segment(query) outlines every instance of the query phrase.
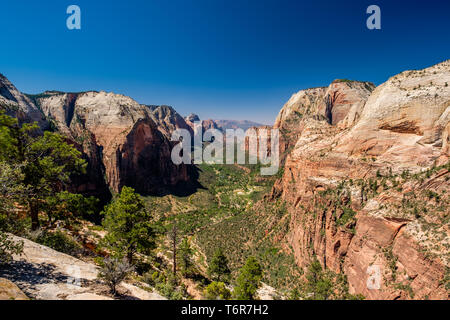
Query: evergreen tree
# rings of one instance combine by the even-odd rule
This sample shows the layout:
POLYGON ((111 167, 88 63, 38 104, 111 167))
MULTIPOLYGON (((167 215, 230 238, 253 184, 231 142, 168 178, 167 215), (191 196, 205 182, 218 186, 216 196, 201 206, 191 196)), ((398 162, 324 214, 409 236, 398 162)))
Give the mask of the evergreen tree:
POLYGON ((47 213, 49 225, 53 225, 56 221, 60 220, 65 221, 67 225, 73 225, 79 217, 92 215, 96 212, 99 201, 96 197, 85 197, 80 194, 74 194, 66 191, 62 191, 52 196, 46 198, 41 207, 47 213))
POLYGON ((208 274, 211 279, 218 281, 227 281, 230 274, 230 270, 228 266, 228 261, 221 248, 218 248, 215 252, 208 267, 208 274))
POLYGON ((104 244, 112 251, 113 255, 120 257, 125 255, 129 263, 132 264, 134 255, 138 252, 147 253, 154 246, 154 233, 151 224, 151 214, 146 210, 145 205, 141 197, 135 193, 134 189, 125 186, 120 193, 105 210, 103 214, 105 215, 103 226, 108 232, 104 239, 104 244))
POLYGON ((177 254, 178 234, 178 227, 176 222, 175 222, 172 227, 168 235, 172 244, 172 259, 173 273, 174 279, 176 278, 177 262, 177 254))
POLYGON ((20 202, 26 193, 26 189, 22 183, 23 177, 20 166, 14 165, 10 165, 4 161, 0 161, 0 230, 3 231, 17 234, 21 234, 25 229, 25 223, 18 216, 17 212, 14 210, 16 202, 20 202))
POLYGON ((316 257, 310 265, 306 274, 307 283, 304 286, 304 298, 312 300, 329 300, 333 299, 342 300, 360 300, 365 298, 361 295, 351 295, 348 291, 348 284, 346 276, 342 274, 337 274, 330 270, 324 270, 316 257))
POLYGON ((315 259, 310 265, 307 272, 306 277, 307 281, 306 287, 307 299, 318 300, 326 300, 332 295, 333 283, 331 278, 328 273, 323 272, 322 267, 320 263, 317 259, 315 259))
POLYGON ((189 276, 193 270, 194 264, 192 260, 192 257, 193 251, 191 247, 187 238, 184 238, 179 247, 178 252, 178 257, 179 261, 178 263, 181 269, 183 276, 189 276))
POLYGON ((86 163, 81 157, 81 153, 71 145, 69 145, 61 135, 50 132, 46 132, 42 135, 39 128, 36 124, 24 124, 20 126, 17 120, 4 114, 0 114, 0 145, 2 152, 0 159, 10 164, 20 165, 23 176, 22 184, 26 190, 22 200, 28 204, 32 225, 32 230, 36 230, 40 225, 38 214, 43 203, 55 196, 65 188, 70 182, 71 175, 85 173, 86 163))
POLYGON ((247 260, 244 266, 240 269, 239 274, 236 281, 236 285, 233 294, 235 299, 240 300, 254 300, 256 297, 256 293, 261 283, 262 275, 262 269, 256 258, 250 256, 247 260))

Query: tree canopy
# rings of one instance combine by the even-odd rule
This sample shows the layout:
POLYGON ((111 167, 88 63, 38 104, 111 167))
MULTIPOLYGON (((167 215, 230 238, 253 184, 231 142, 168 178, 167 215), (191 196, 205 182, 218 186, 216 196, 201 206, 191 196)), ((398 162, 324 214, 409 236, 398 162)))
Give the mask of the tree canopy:
POLYGON ((228 266, 228 260, 226 256, 224 254, 221 248, 218 248, 214 253, 214 254, 209 264, 208 269, 208 274, 213 280, 220 281, 227 281, 229 276, 231 272, 228 266))
POLYGON ((240 300, 254 300, 256 297, 256 293, 261 283, 262 275, 262 270, 261 266, 255 257, 249 257, 243 267, 240 269, 239 274, 236 280, 236 285, 233 294, 235 299, 240 300))
MULTIPOLYGON (((72 175, 85 173, 86 163, 81 154, 74 146, 66 142, 65 138, 56 133, 46 131, 42 133, 37 124, 24 124, 20 125, 16 119, 0 113, 0 146, 2 150, 0 161, 20 171, 21 179, 13 186, 17 189, 20 184, 22 188, 20 200, 28 205, 33 230, 37 229, 40 225, 38 214, 45 204, 52 201, 56 197, 60 197, 59 193, 67 189, 72 175)), ((65 196, 69 195, 66 191, 65 196)))
POLYGON ((129 263, 132 263, 134 254, 138 252, 148 252, 154 245, 154 234, 151 222, 151 216, 145 206, 145 203, 139 195, 135 193, 134 188, 124 186, 117 197, 108 205, 103 213, 105 217, 103 221, 103 225, 108 232, 104 239, 104 243, 114 256, 120 256, 126 255, 129 263))

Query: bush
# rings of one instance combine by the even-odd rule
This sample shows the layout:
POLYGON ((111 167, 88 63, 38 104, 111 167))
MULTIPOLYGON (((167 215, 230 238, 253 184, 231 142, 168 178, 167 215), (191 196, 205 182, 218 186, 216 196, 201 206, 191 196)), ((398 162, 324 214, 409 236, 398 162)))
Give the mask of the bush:
POLYGON ((10 237, 5 233, 0 231, 0 265, 5 264, 11 261, 12 259, 12 255, 15 254, 21 254, 23 250, 23 242, 16 242, 10 239, 10 237))
POLYGON ((158 292, 170 300, 183 300, 183 298, 185 294, 185 288, 181 286, 182 287, 177 287, 176 279, 175 279, 171 273, 168 278, 162 278, 166 281, 160 281, 163 280, 159 277, 158 282, 155 287, 158 292))
POLYGON ((47 246, 57 251, 68 254, 74 256, 79 255, 83 249, 81 245, 74 240, 70 236, 59 230, 55 231, 56 232, 43 231, 38 234, 35 240, 38 243, 42 245, 47 246))
POLYGON ((98 276, 101 279, 108 285, 112 294, 116 295, 116 289, 117 285, 121 283, 133 270, 133 267, 128 263, 126 259, 120 260, 116 258, 107 258, 103 260, 103 265, 100 269, 98 276))
POLYGON ((154 271, 153 273, 149 272, 145 273, 142 278, 142 280, 146 283, 151 286, 155 286, 158 282, 159 283, 164 281, 160 281, 160 275, 158 271, 154 271))
POLYGON ((218 282, 214 281, 206 287, 204 291, 204 295, 207 300, 227 300, 231 299, 231 294, 230 290, 226 288, 225 283, 221 282, 218 282))

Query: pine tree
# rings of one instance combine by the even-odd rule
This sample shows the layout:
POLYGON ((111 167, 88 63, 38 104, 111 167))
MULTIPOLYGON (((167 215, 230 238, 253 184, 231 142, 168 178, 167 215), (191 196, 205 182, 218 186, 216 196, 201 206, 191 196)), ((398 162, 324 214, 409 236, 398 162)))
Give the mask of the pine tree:
POLYGON ((230 270, 228 266, 228 261, 221 248, 218 248, 215 252, 208 267, 208 274, 211 279, 218 281, 227 281, 230 274, 230 270))
POLYGON ((256 293, 261 283, 262 275, 262 269, 256 258, 250 256, 247 260, 244 266, 240 269, 239 274, 236 281, 236 285, 233 294, 235 299, 240 300, 254 300, 256 297, 256 293))
POLYGON ((107 232, 103 242, 114 255, 120 257, 125 255, 129 263, 132 264, 134 255, 138 252, 147 253, 154 245, 154 234, 151 222, 151 215, 146 209, 145 205, 141 197, 135 193, 134 189, 125 186, 120 193, 104 211, 105 219, 104 217, 103 225, 107 232))
POLYGON ((178 234, 178 227, 176 223, 174 223, 169 233, 169 237, 172 244, 172 257, 173 273, 174 279, 176 278, 177 264, 177 254, 178 234))
POLYGON ((314 300, 327 300, 331 296, 333 287, 333 283, 331 278, 327 273, 323 272, 320 262, 315 258, 309 267, 306 276, 307 282, 306 286, 307 298, 314 300))
POLYGON ((70 182, 70 177, 75 174, 79 174, 84 173, 87 164, 81 157, 81 153, 73 146, 68 144, 62 136, 58 134, 50 132, 45 132, 42 134, 37 124, 27 124, 19 125, 17 119, 8 116, 0 113, 0 145, 2 152, 0 156, 0 160, 10 164, 20 165, 21 171, 23 175, 22 183, 26 191, 22 200, 28 204, 32 225, 32 230, 38 229, 40 225, 38 214, 43 203, 55 196, 65 188, 70 182))
POLYGON ((179 265, 181 269, 183 276, 188 276, 191 274, 194 264, 192 260, 192 257, 193 251, 191 247, 187 238, 184 238, 179 247, 178 252, 179 265))

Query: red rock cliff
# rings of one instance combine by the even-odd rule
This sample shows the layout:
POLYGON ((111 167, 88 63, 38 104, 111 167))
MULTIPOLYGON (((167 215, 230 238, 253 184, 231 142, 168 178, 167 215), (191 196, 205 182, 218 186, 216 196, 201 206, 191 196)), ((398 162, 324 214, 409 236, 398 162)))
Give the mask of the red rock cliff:
POLYGON ((275 124, 282 132, 287 156, 283 176, 273 187, 272 198, 281 197, 289 204, 291 216, 290 228, 284 240, 286 248, 292 250, 298 264, 305 268, 315 254, 324 267, 347 274, 351 293, 360 293, 371 299, 422 299, 427 298, 448 299, 448 274, 449 216, 448 195, 450 174, 448 165, 450 105, 450 60, 424 70, 403 72, 375 89, 369 84, 335 80, 328 88, 304 90, 294 95, 281 111, 275 124), (373 289, 369 284, 377 267, 381 274, 380 288, 373 289))
POLYGON ((77 144, 83 151, 89 160, 90 174, 96 178, 86 184, 80 185, 81 191, 87 191, 98 188, 98 184, 104 174, 108 186, 116 192, 124 185, 134 187, 139 193, 160 193, 167 189, 190 180, 190 169, 184 164, 178 166, 173 164, 171 160, 171 147, 173 143, 169 141, 170 131, 184 124, 176 123, 169 127, 170 118, 163 117, 161 112, 173 110, 167 106, 162 110, 158 107, 152 107, 141 105, 129 97, 112 93, 100 92, 87 92, 78 94, 56 93, 39 99, 38 103, 47 117, 52 121, 59 131, 77 144))

